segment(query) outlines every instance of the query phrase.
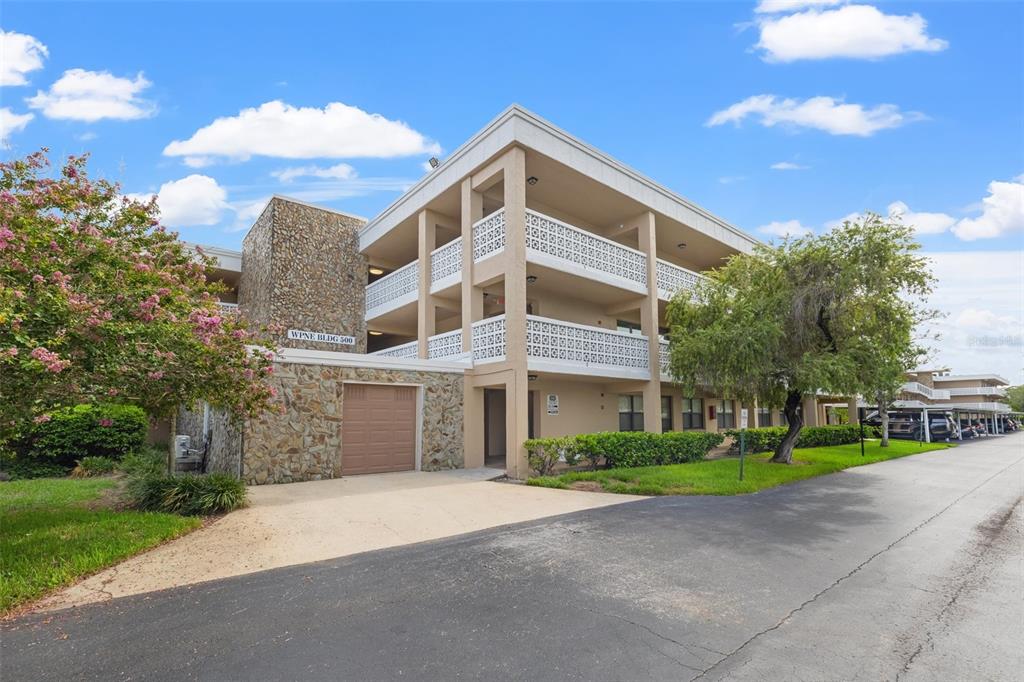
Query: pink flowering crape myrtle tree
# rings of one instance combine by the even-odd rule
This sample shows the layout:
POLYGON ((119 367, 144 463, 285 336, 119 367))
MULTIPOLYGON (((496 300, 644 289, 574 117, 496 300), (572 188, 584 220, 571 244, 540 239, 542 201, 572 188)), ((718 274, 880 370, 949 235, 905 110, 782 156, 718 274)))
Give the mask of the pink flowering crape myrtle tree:
POLYGON ((69 157, 59 174, 50 173, 45 150, 24 158, 0 164, 0 446, 30 421, 46 421, 49 411, 58 407, 101 400, 136 404, 155 417, 172 416, 179 405, 191 406, 201 400, 251 416, 266 408, 274 390, 262 379, 271 372, 272 349, 265 329, 251 330, 240 317, 220 311, 216 301, 223 285, 208 280, 205 273, 213 263, 209 257, 191 250, 159 224, 157 205, 121 198, 117 185, 87 178, 85 157, 69 157))

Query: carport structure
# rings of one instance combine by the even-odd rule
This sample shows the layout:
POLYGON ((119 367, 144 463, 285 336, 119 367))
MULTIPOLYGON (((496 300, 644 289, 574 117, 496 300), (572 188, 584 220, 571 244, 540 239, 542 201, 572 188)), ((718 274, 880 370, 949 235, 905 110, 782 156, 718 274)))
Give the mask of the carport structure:
POLYGON ((958 440, 963 441, 961 423, 966 419, 970 424, 979 423, 985 426, 987 433, 994 435, 1004 434, 1006 426, 1005 421, 1008 417, 1020 417, 1020 413, 1011 412, 1008 406, 1002 403, 957 403, 934 405, 917 401, 901 400, 894 403, 892 409, 907 412, 920 411, 923 428, 923 440, 931 443, 930 414, 936 413, 943 414, 952 413, 954 421, 957 425, 956 434, 958 440))

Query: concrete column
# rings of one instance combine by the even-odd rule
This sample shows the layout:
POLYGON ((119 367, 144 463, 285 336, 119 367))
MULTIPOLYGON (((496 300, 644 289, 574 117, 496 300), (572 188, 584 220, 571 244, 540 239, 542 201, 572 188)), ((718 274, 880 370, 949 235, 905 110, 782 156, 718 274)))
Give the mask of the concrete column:
POLYGON ((802 411, 805 426, 818 426, 819 424, 817 404, 817 400, 814 396, 804 397, 802 405, 802 411))
POLYGON ((485 448, 484 441, 484 389, 473 386, 473 378, 467 374, 464 380, 463 426, 464 434, 464 467, 469 468, 478 468, 484 465, 485 448))
POLYGON ((428 338, 435 333, 435 310, 430 292, 431 280, 431 253, 436 247, 436 218, 432 212, 427 210, 421 210, 418 216, 418 237, 419 287, 417 327, 418 333, 418 358, 428 358, 428 338))
POLYGON ((648 338, 648 345, 650 380, 645 383, 643 391, 644 411, 644 430, 648 432, 661 433, 660 403, 661 393, 660 368, 660 347, 658 333, 658 301, 656 271, 657 248, 656 243, 655 216, 653 212, 647 212, 638 217, 638 238, 639 248, 646 256, 647 293, 641 304, 641 332, 648 338))
POLYGON ((525 222, 526 200, 526 168, 525 150, 515 146, 505 155, 504 174, 504 200, 506 227, 506 242, 503 256, 505 263, 505 280, 506 359, 512 371, 512 377, 506 387, 506 403, 507 469, 510 475, 521 479, 529 476, 527 454, 522 444, 528 437, 528 361, 526 351, 526 312, 527 302, 526 279, 526 235, 525 222))
POLYGON ((472 323, 481 319, 483 315, 483 298, 482 291, 473 285, 473 223, 481 219, 483 210, 482 195, 472 189, 472 178, 466 178, 461 185, 462 278, 462 301, 461 306, 463 342, 462 346, 464 353, 472 350, 472 323))

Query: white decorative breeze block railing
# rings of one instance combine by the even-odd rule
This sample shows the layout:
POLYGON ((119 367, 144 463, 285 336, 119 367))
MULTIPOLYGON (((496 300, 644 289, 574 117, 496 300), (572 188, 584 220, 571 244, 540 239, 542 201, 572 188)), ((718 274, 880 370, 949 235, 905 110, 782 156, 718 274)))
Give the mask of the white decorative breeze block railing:
POLYGON ((238 303, 219 301, 217 303, 218 307, 228 310, 234 310, 238 309, 238 303))
POLYGON ((945 392, 952 396, 986 396, 993 395, 1006 396, 1006 389, 1003 387, 990 386, 986 387, 963 387, 946 389, 945 392))
POLYGON ((473 224, 473 255, 474 263, 481 260, 504 249, 506 242, 506 230, 505 209, 502 208, 473 224))
POLYGON ((656 264, 657 286, 659 298, 669 301, 680 289, 693 290, 702 278, 699 274, 658 258, 656 264))
POLYGON ((643 336, 561 321, 549 318, 527 315, 527 358, 550 362, 590 367, 648 370, 649 362, 647 338, 643 336))
POLYGON ((462 332, 460 328, 452 331, 429 337, 428 342, 428 358, 435 359, 457 356, 462 354, 462 332))
POLYGON ((526 212, 526 250, 568 261, 587 271, 619 278, 640 289, 647 289, 646 255, 639 251, 529 209, 526 212))
POLYGON ((434 250, 431 254, 431 282, 432 286, 438 283, 454 283, 460 280, 462 265, 462 238, 458 237, 450 242, 434 250))
POLYGON ((474 362, 483 363, 504 360, 506 353, 505 315, 499 315, 472 323, 472 354, 474 362))
POLYGON ((669 376, 669 371, 670 358, 669 351, 669 342, 662 337, 659 340, 659 358, 660 374, 664 376, 669 376))
POLYGON ((945 400, 950 399, 951 395, 950 390, 938 389, 933 388, 918 382, 905 382, 902 387, 903 392, 921 395, 933 400, 945 400))
POLYGON ((418 295, 419 261, 414 261, 370 284, 366 288, 366 315, 367 319, 393 308, 411 301, 415 301, 418 295))
POLYGON ((418 354, 418 341, 413 341, 370 353, 369 355, 398 358, 416 358, 418 354))

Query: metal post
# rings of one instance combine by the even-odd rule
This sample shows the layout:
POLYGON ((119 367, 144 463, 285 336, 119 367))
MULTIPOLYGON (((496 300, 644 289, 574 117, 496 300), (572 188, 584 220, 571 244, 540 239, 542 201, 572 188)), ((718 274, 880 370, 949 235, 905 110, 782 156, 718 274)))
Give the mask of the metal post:
POLYGON ((929 443, 931 442, 930 427, 928 413, 927 408, 922 410, 922 430, 924 442, 929 443))
POLYGON ((739 480, 742 481, 744 480, 744 466, 745 444, 745 429, 740 431, 740 448, 739 471, 739 480))
POLYGON ((864 430, 863 419, 858 410, 858 419, 860 430, 860 436, 861 456, 864 457, 865 455, 864 430))

